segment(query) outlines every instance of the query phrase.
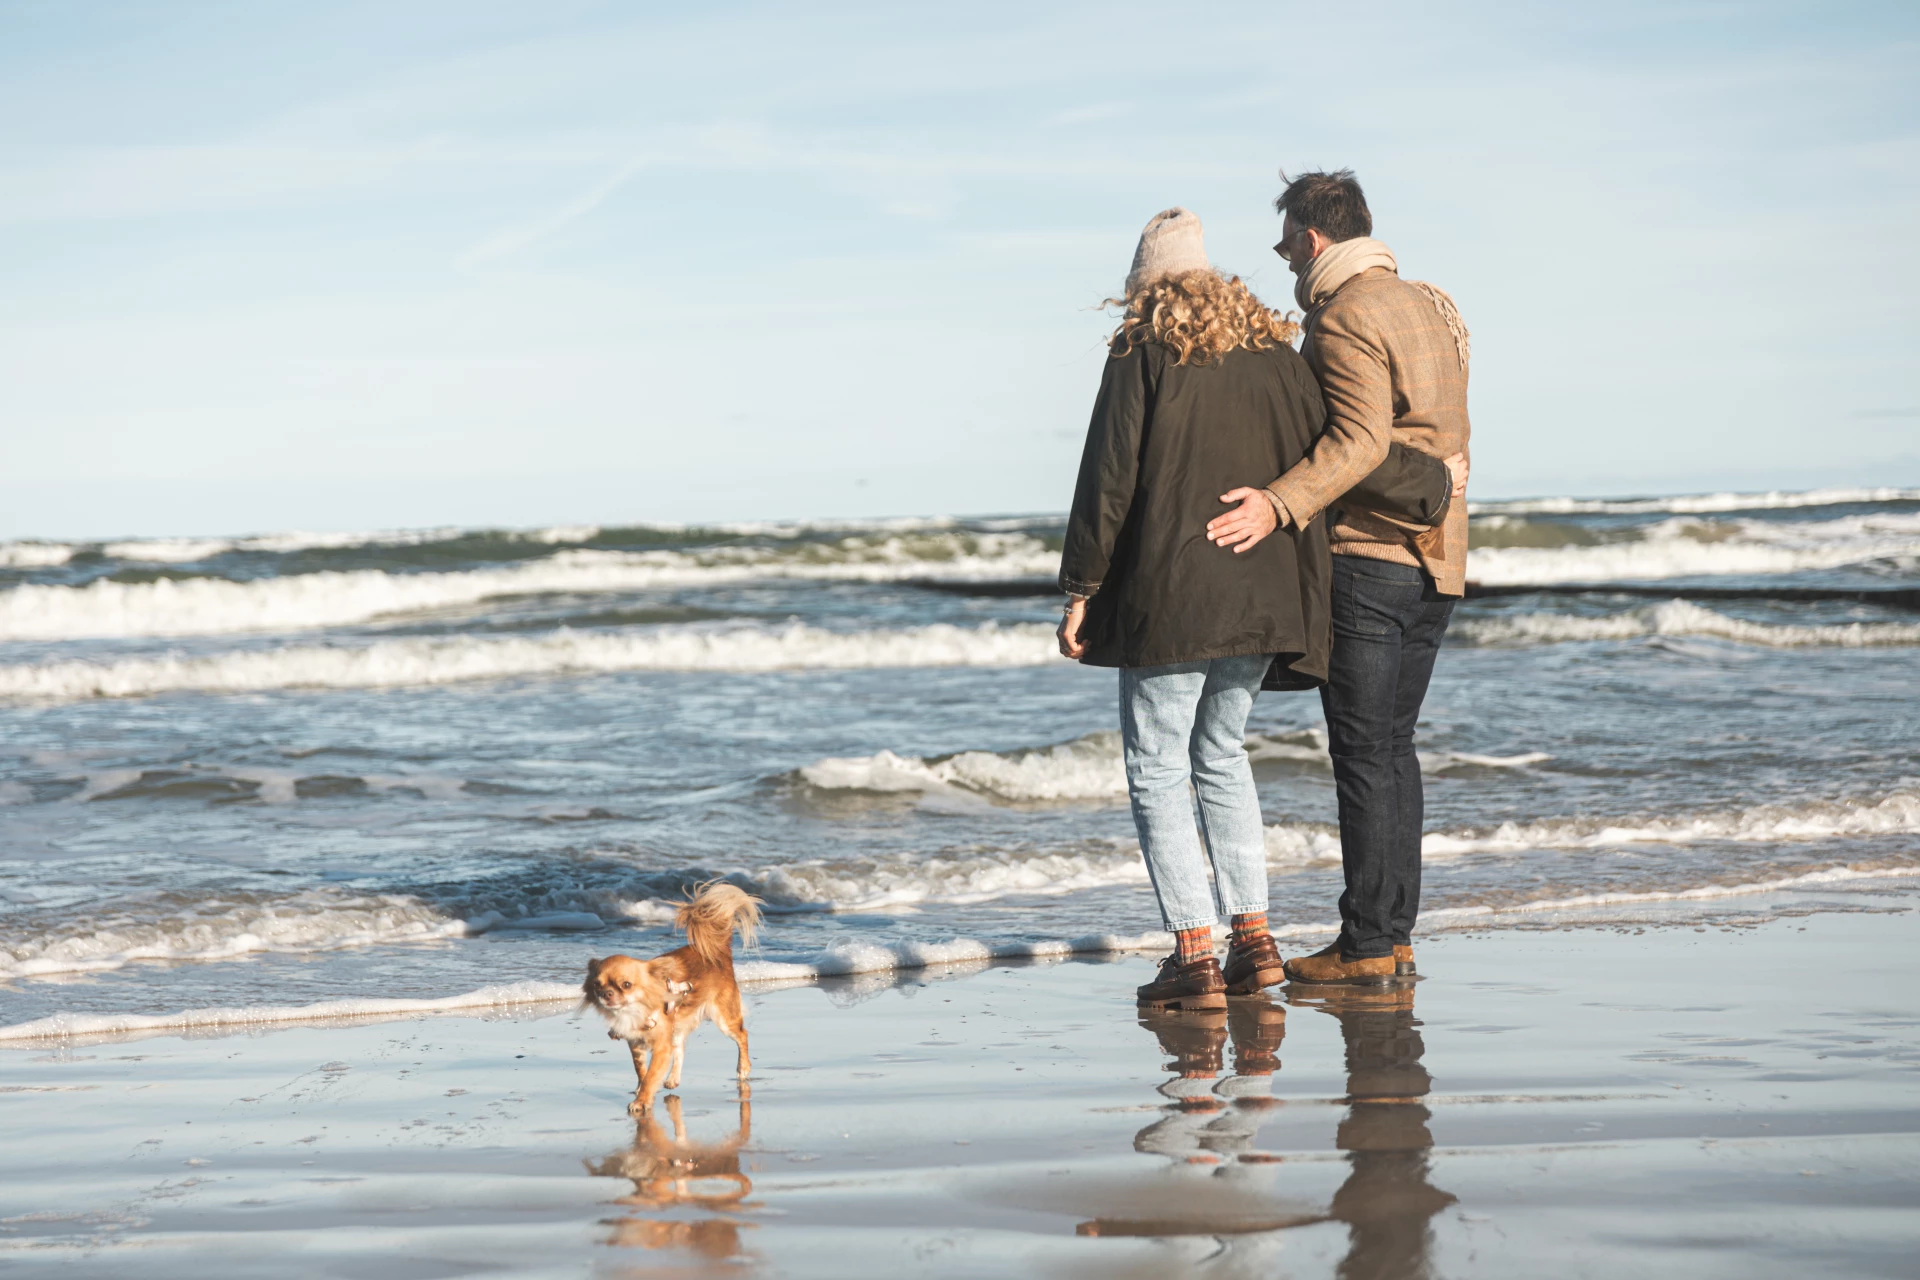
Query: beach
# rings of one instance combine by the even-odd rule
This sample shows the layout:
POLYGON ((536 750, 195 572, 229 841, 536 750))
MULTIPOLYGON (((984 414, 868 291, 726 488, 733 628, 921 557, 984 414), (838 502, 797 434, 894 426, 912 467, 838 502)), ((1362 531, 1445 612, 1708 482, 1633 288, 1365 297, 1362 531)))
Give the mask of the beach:
POLYGON ((1759 1276, 1908 1275, 1920 1234, 1920 999, 1898 961, 1914 944, 1914 898, 1893 885, 1867 895, 1772 897, 1766 923, 1458 931, 1421 942, 1422 979, 1384 990, 1284 988, 1217 1014, 1135 1016, 1130 989, 1150 972, 1145 955, 957 966, 748 988, 755 1077, 737 1091, 730 1046, 710 1027, 690 1042, 686 1080, 641 1123, 627 1117, 631 1069, 596 1017, 562 1001, 412 1017, 12 1041, 0 1048, 0 1265, 17 1274, 195 1276, 933 1275, 1164 1276, 1525 1274, 1759 1276))
MULTIPOLYGON (((1903 1274, 1914 1248, 1919 1001, 1903 983, 1920 892, 1920 778, 1914 748, 1920 490, 1861 489, 1632 499, 1549 498, 1473 505, 1473 590, 1457 608, 1417 732, 1425 796, 1419 982, 1369 996, 1282 990, 1219 1017, 1140 1021, 1131 994, 1168 948, 1129 812, 1110 672, 1054 655, 1058 516, 687 527, 642 524, 0 544, 0 1269, 79 1275, 1020 1275, 1264 1275, 1621 1274, 1903 1274), (587 958, 672 949, 674 904, 718 878, 765 901, 762 937, 741 955, 756 1069, 744 1111, 725 1040, 698 1033, 682 1087, 636 1127, 627 1054, 577 1002, 587 958)), ((1247 725, 1277 942, 1292 957, 1332 940, 1342 879, 1335 791, 1319 699, 1263 694, 1247 725)))

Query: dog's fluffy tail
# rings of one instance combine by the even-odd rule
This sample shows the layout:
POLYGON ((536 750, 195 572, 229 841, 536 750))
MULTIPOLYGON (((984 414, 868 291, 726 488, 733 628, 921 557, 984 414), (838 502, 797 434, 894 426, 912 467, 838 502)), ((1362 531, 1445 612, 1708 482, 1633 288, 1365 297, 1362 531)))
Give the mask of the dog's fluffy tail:
POLYGON ((717 881, 700 887, 691 899, 679 906, 674 923, 686 933, 693 950, 709 962, 719 962, 731 953, 731 934, 737 929, 744 945, 752 942, 761 918, 761 900, 728 883, 717 881))

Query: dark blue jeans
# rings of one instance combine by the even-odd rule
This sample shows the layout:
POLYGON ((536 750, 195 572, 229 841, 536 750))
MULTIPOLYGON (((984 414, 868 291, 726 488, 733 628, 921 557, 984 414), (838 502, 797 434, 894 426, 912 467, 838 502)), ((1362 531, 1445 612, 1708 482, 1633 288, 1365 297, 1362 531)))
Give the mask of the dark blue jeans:
POLYGON ((1358 557, 1334 554, 1332 584, 1333 641, 1329 681, 1322 694, 1337 789, 1345 887, 1341 900, 1340 954, 1349 959, 1384 957, 1398 944, 1408 944, 1418 911, 1421 882, 1420 846, 1424 814, 1423 785, 1412 740, 1437 653, 1451 617, 1453 600, 1436 594, 1431 579, 1419 568, 1358 557))

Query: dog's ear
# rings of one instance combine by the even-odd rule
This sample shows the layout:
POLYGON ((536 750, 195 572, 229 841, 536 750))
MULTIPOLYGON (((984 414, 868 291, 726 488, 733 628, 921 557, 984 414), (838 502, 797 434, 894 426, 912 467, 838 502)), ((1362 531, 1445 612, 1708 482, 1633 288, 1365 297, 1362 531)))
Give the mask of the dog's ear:
POLYGON ((587 962, 587 973, 590 978, 597 976, 599 969, 605 962, 605 960, 589 958, 587 962))

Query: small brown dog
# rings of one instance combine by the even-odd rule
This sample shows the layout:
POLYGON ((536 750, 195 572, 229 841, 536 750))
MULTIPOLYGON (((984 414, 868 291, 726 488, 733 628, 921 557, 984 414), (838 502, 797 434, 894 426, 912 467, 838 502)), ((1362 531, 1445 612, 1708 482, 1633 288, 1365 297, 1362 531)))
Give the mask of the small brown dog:
POLYGON ((677 910, 675 922, 688 936, 688 945, 646 962, 621 954, 588 962, 585 998, 610 1021, 609 1038, 627 1041, 639 1083, 630 1111, 637 1115, 649 1110, 665 1076, 666 1088, 679 1087, 686 1038, 708 1016, 738 1047, 738 1077, 744 1082, 750 1071, 747 1034, 732 960, 731 939, 736 929, 750 943, 760 920, 760 900, 727 883, 707 884, 677 910))

